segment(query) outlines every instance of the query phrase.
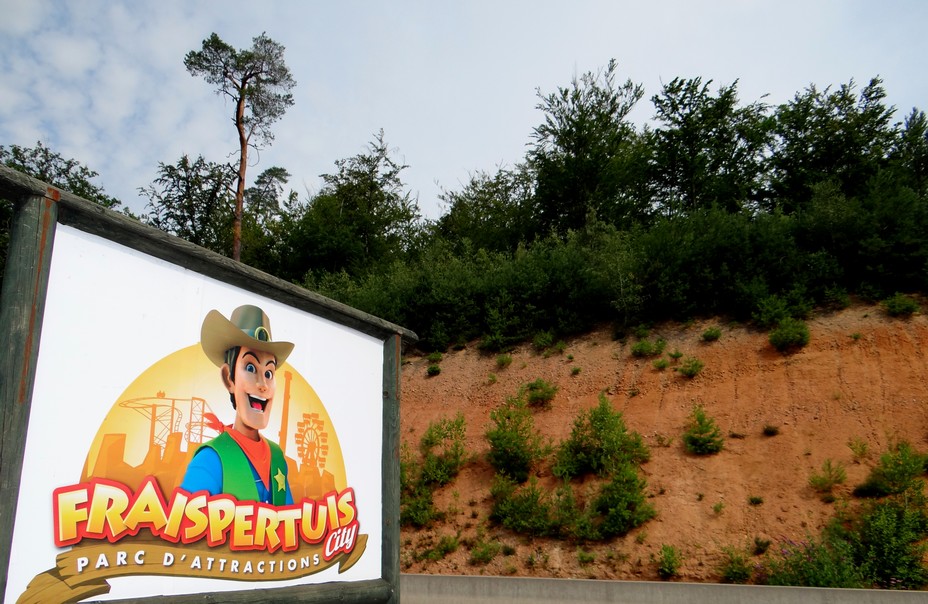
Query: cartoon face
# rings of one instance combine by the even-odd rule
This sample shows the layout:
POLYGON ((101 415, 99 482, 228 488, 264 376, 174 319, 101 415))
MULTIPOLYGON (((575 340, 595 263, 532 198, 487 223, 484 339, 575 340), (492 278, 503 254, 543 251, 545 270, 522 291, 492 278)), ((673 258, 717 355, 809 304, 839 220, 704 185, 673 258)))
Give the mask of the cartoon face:
POLYGON ((275 376, 277 369, 276 358, 273 354, 242 346, 236 361, 233 375, 235 380, 229 379, 228 373, 231 369, 226 364, 223 368, 223 380, 228 390, 234 397, 236 404, 236 418, 233 428, 257 441, 259 431, 267 426, 276 389, 275 376))

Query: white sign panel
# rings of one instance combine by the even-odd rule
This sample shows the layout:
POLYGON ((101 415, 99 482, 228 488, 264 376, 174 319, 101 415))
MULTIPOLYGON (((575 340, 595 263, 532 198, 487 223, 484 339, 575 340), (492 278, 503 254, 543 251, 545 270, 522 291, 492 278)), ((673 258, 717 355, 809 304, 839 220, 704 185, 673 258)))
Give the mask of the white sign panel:
POLYGON ((382 519, 381 485, 383 341, 321 318, 60 224, 55 239, 8 573, 6 602, 71 602, 375 579, 381 577, 382 519))

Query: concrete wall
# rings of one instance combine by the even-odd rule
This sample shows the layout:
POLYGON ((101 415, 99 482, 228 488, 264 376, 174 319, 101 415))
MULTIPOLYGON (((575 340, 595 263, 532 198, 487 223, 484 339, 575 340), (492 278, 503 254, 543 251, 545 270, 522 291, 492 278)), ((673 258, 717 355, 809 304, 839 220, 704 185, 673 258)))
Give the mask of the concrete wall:
POLYGON ((747 603, 792 604, 867 604, 928 603, 928 593, 875 590, 856 590, 679 583, 517 578, 402 574, 400 581, 400 604, 466 604, 483 603, 506 604, 538 604, 572 602, 587 604, 739 604, 747 603))

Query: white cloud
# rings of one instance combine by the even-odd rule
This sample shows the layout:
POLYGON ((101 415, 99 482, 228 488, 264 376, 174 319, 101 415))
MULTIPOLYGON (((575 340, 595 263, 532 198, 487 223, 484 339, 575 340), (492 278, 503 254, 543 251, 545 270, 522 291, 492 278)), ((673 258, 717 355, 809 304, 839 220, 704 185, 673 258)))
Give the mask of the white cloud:
POLYGON ((648 99, 673 77, 701 77, 724 85, 738 79, 742 102, 752 102, 769 92, 768 102, 781 104, 813 81, 821 87, 883 75, 890 101, 904 114, 913 106, 925 107, 928 83, 921 75, 928 40, 919 30, 928 19, 928 4, 919 0, 837 0, 768 2, 733 0, 698 3, 681 0, 655 0, 647 4, 592 0, 437 3, 424 1, 312 3, 290 0, 262 4, 237 0, 130 2, 126 0, 0 0, 0 144, 42 142, 98 171, 108 192, 142 209, 135 190, 152 180, 159 161, 173 164, 183 153, 223 162, 237 145, 228 106, 203 79, 188 75, 182 57, 213 32, 237 48, 246 48, 261 31, 286 46, 286 59, 297 82, 294 105, 275 128, 276 141, 251 168, 252 177, 274 164, 290 170, 294 190, 317 189, 319 174, 334 170, 335 160, 361 153, 379 128, 410 168, 403 175, 428 215, 437 217, 439 187, 456 188, 473 172, 521 162, 533 127, 541 121, 534 90, 552 92, 576 75, 603 67, 611 57, 619 62, 619 76, 645 85, 646 95, 633 116, 644 122, 654 113, 648 99))

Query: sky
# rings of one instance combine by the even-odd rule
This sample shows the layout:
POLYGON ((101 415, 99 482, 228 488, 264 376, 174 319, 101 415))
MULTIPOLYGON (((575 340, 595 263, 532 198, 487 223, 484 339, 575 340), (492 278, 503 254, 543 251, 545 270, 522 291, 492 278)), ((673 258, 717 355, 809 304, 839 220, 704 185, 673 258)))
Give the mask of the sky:
POLYGON ((408 166, 400 175, 426 218, 436 219, 447 209, 440 201, 441 192, 460 190, 473 174, 522 162, 534 128, 543 122, 538 96, 569 86, 573 77, 601 70, 614 57, 619 83, 629 79, 646 89, 630 118, 641 126, 654 116, 650 98, 675 77, 712 79, 712 88, 737 82, 741 102, 785 103, 810 85, 836 87, 854 80, 859 87, 879 75, 900 122, 914 108, 928 111, 928 83, 923 64, 928 52, 928 2, 921 0, 651 0, 643 3, 620 0, 391 0, 281 0, 262 2, 235 0, 0 0, 0 145, 35 146, 37 141, 99 173, 94 182, 138 214, 148 201, 137 192, 156 178, 159 162, 174 164, 183 154, 218 162, 232 161, 238 148, 230 103, 201 78, 189 75, 182 59, 213 32, 236 49, 247 49, 261 32, 285 46, 285 60, 296 82, 294 104, 273 128, 275 142, 250 158, 249 183, 264 169, 281 165, 293 175, 289 185, 303 200, 320 191, 322 174, 337 172, 335 161, 366 152, 380 129, 396 160, 408 166))

